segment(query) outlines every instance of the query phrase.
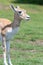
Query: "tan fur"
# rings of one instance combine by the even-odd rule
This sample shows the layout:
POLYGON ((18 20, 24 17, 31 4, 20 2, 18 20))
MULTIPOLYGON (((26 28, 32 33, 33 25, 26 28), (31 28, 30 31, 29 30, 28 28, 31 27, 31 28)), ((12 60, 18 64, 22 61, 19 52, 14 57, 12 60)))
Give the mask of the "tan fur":
POLYGON ((1 34, 5 34, 7 29, 2 30, 2 27, 3 29, 6 25, 11 24, 11 21, 7 19, 1 18, 0 19, 0 32, 1 34))
POLYGON ((2 28, 7 25, 12 23, 11 22, 11 21, 7 19, 1 18, 0 19, 0 28, 2 28))

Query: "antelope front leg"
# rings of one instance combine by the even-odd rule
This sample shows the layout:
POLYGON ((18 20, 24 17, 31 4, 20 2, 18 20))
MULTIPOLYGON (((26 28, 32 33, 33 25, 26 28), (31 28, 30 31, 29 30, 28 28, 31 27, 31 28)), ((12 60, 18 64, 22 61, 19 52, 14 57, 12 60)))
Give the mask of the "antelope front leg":
POLYGON ((10 45, 9 41, 6 41, 6 49, 7 53, 8 65, 12 65, 10 57, 10 45))
POLYGON ((7 64, 6 53, 6 39, 3 35, 2 37, 2 41, 3 53, 4 61, 4 65, 9 65, 7 64))

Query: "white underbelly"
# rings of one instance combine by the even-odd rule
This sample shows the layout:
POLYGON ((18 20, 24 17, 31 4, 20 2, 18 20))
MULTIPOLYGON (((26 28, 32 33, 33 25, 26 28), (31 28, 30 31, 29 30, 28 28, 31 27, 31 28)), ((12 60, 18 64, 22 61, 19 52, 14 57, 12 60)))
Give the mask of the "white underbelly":
POLYGON ((8 30, 7 34, 6 32, 6 40, 8 40, 12 39, 14 35, 18 32, 19 28, 19 27, 16 28, 11 30, 8 30))

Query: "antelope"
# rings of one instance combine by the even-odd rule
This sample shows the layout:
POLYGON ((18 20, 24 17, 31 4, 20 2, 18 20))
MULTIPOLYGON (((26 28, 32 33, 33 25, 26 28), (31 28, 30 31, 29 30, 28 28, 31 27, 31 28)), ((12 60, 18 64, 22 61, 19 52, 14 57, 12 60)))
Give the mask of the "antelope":
POLYGON ((15 7, 13 7, 15 6, 11 4, 10 7, 12 9, 15 14, 14 15, 14 19, 12 23, 11 22, 10 20, 4 18, 0 18, 0 39, 2 42, 3 53, 4 65, 12 65, 10 57, 10 40, 18 31, 20 26, 21 20, 29 20, 30 18, 30 16, 26 14, 26 10, 20 8, 19 6, 15 7))

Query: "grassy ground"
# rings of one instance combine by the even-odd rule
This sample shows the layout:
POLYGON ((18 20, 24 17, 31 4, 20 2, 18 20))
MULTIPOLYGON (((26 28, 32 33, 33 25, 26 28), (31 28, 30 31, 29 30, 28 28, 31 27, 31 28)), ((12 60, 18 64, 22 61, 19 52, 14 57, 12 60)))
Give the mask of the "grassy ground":
MULTIPOLYGON (((15 34, 15 37, 13 41, 11 41, 11 57, 13 65, 43 65, 43 6, 30 4, 17 4, 19 3, 15 4, 14 2, 14 6, 18 5, 23 8, 27 10, 27 12, 30 16, 31 18, 29 22, 22 21, 20 26, 20 30, 16 36, 15 34)), ((8 5, 10 5, 9 1, 6 0, 2 1, 4 0, 0 0, 0 4, 1 2, 0 7, 0 19, 1 17, 11 19, 9 20, 13 21, 13 13, 11 9, 10 9, 8 5)), ((0 44, 0 65, 3 65, 2 50, 1 47, 1 42, 0 44)))

